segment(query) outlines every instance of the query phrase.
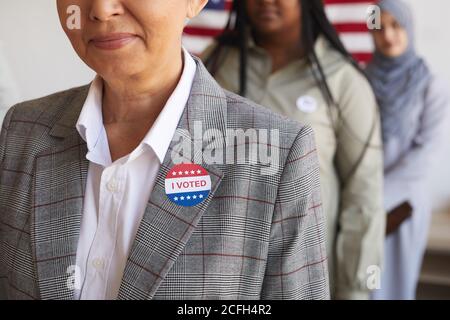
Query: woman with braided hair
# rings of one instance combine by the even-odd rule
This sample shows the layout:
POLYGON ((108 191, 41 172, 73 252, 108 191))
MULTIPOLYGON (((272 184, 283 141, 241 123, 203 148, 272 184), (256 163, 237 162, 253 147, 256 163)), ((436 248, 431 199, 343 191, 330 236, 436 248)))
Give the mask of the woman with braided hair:
POLYGON ((367 299, 370 293, 367 285, 368 267, 381 265, 385 215, 382 206, 382 178, 383 174, 380 126, 375 97, 368 82, 356 63, 344 47, 327 17, 321 0, 236 0, 229 22, 224 32, 211 47, 204 52, 203 58, 210 71, 224 88, 240 94, 292 119, 311 125, 314 129, 318 147, 324 207, 328 223, 328 252, 332 295, 338 299, 367 299))

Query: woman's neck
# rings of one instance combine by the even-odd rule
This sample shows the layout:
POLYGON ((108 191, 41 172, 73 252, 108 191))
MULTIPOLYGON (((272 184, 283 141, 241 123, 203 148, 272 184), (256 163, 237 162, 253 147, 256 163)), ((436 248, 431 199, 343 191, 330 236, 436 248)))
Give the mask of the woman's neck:
POLYGON ((178 84, 182 74, 183 68, 183 62, 182 55, 175 55, 151 67, 142 74, 122 78, 117 76, 104 81, 103 108, 103 122, 106 132, 112 161, 119 159, 131 153, 142 141, 155 122, 161 112, 178 84))
POLYGON ((301 37, 300 32, 291 32, 287 35, 260 35, 254 34, 255 43, 259 46, 267 51, 272 60, 272 74, 279 70, 296 60, 302 59, 305 55, 303 47, 301 41, 301 37))
POLYGON ((183 69, 183 59, 182 55, 178 55, 160 63, 144 73, 124 78, 115 78, 104 81, 103 108, 103 118, 105 124, 124 123, 128 123, 133 122, 137 124, 143 122, 152 125, 164 107, 167 101, 175 89, 181 77, 183 69))

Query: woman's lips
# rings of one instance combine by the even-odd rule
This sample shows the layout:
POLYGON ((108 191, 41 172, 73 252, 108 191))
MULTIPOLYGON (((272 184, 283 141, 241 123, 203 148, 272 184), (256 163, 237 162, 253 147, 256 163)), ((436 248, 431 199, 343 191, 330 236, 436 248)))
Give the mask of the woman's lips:
POLYGON ((274 9, 265 8, 258 10, 258 17, 261 19, 271 19, 276 18, 279 16, 279 12, 276 10, 274 9))
POLYGON ((116 33, 112 34, 109 34, 95 37, 89 41, 95 46, 100 49, 107 50, 114 50, 119 49, 125 46, 137 38, 137 36, 133 34, 127 33, 116 33))

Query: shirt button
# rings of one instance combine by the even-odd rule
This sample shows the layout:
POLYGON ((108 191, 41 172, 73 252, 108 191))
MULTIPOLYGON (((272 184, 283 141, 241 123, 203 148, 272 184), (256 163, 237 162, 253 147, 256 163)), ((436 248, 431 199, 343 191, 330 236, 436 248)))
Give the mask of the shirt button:
POLYGON ((115 179, 111 179, 107 184, 106 186, 108 191, 113 192, 113 193, 118 191, 118 184, 116 180, 115 179))
POLYGON ((102 259, 98 258, 97 258, 92 261, 92 263, 93 267, 97 269, 102 269, 104 265, 104 261, 102 259))

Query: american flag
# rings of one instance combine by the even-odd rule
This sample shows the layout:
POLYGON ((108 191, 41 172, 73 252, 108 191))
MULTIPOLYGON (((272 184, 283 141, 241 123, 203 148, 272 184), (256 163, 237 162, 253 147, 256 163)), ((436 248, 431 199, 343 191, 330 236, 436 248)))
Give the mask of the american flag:
MULTIPOLYGON (((327 14, 339 33, 344 44, 359 62, 366 62, 370 60, 373 49, 373 44, 367 28, 367 9, 374 2, 370 0, 324 0, 327 14)), ((232 0, 210 0, 202 13, 194 19, 193 18, 185 29, 184 40, 185 47, 191 52, 198 54, 202 52, 211 42, 214 37, 220 34, 226 24, 231 6, 232 0)))

